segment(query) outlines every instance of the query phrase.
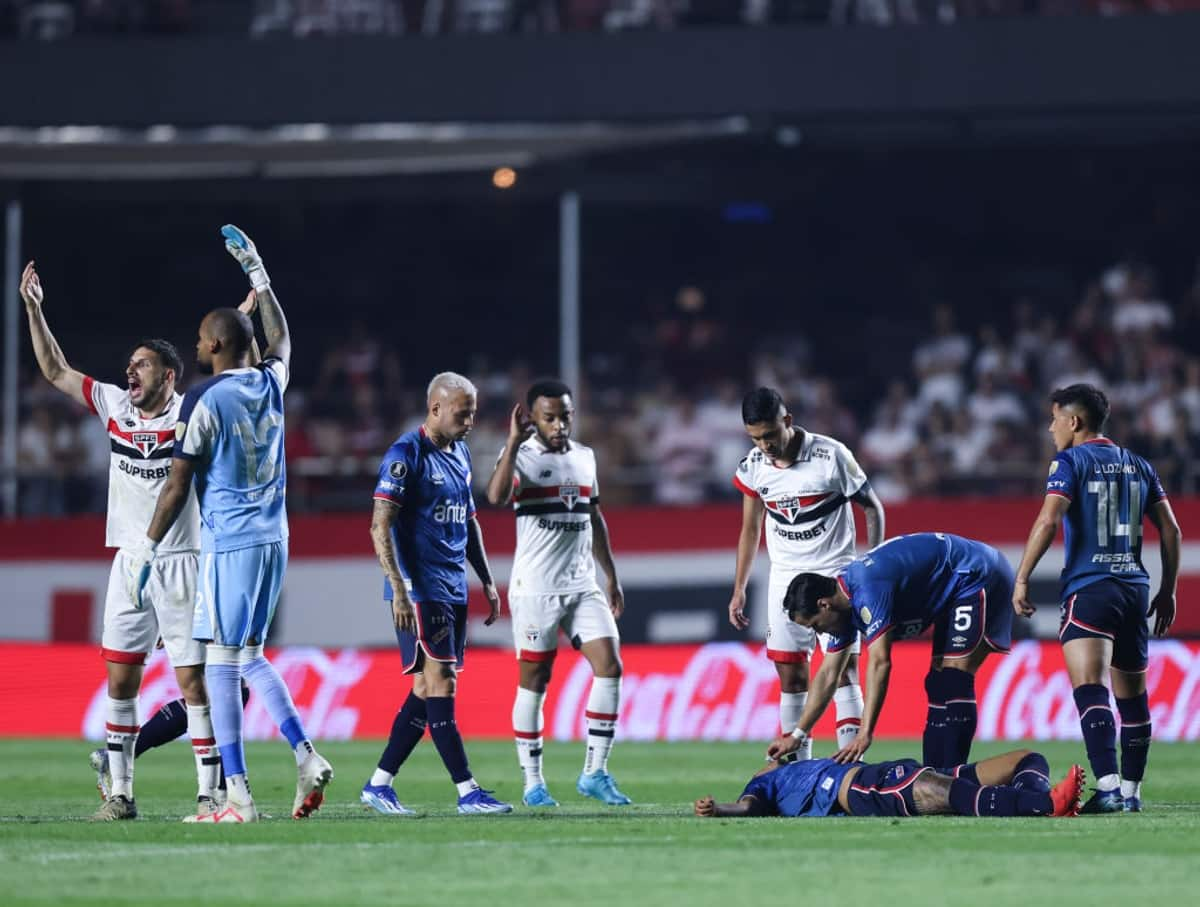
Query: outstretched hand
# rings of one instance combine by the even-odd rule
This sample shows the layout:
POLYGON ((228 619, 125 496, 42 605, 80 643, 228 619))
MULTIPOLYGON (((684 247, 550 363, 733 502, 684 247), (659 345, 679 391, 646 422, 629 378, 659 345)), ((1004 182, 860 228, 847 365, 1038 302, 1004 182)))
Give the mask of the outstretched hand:
POLYGON ((694 814, 699 817, 713 817, 715 814, 715 801, 713 797, 709 796, 705 796, 694 801, 694 814))
POLYGON ((31 260, 25 267, 22 274, 19 286, 21 296, 27 305, 41 306, 44 296, 39 277, 35 268, 35 262, 31 260))
POLYGON ((1176 598, 1175 593, 1165 590, 1160 590, 1155 596, 1150 605, 1148 615, 1155 616, 1154 635, 1161 637, 1167 633, 1174 621, 1176 614, 1176 598))
POLYGON ((863 755, 872 743, 872 737, 869 733, 865 733, 861 730, 852 742, 835 753, 831 758, 838 763, 845 764, 861 761, 863 755))

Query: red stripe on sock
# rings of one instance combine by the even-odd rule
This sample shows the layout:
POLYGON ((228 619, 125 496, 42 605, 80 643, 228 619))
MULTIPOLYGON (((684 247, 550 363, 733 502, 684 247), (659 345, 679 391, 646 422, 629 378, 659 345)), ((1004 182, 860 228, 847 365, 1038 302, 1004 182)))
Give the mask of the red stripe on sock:
POLYGON ((618 714, 614 713, 602 713, 585 710, 585 717, 588 719, 593 719, 607 721, 616 721, 618 718, 618 714))
POLYGON ((140 731, 140 726, 136 725, 117 725, 110 723, 106 723, 106 730, 111 732, 135 734, 140 731))
POLYGON ((514 729, 513 733, 516 738, 526 740, 537 740, 542 738, 542 732, 525 732, 514 729))
POLYGON ((211 746, 215 745, 215 738, 192 738, 192 746, 211 746))
POLYGON ((852 724, 857 726, 861 726, 861 720, 857 718, 845 718, 837 721, 835 726, 839 729, 846 725, 852 724))

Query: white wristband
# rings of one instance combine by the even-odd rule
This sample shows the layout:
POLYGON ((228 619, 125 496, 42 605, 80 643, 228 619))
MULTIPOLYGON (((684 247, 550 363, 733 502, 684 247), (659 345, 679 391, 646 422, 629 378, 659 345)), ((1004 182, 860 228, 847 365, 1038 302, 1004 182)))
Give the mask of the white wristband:
POLYGON ((270 287, 270 279, 264 267, 261 262, 246 272, 252 286, 257 291, 264 291, 270 287))
POLYGON ((807 740, 810 735, 799 727, 795 727, 791 733, 791 736, 796 739, 802 746, 807 740))

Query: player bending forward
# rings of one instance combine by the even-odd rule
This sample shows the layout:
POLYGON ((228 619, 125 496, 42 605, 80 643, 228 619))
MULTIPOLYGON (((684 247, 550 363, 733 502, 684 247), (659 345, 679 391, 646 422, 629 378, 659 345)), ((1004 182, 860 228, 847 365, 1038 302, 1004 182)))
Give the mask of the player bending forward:
POLYGON ((174 389, 184 370, 175 346, 164 340, 148 339, 136 344, 125 370, 127 388, 99 382, 71 368, 48 327, 42 310, 44 294, 32 261, 21 274, 20 291, 25 303, 35 355, 44 377, 59 390, 88 409, 106 424, 111 448, 106 545, 118 549, 112 565, 105 602, 101 655, 107 665, 106 749, 93 754, 94 767, 109 784, 94 821, 136 819, 137 811, 133 790, 134 750, 140 727, 137 700, 145 661, 160 635, 184 697, 187 730, 192 740, 198 780, 197 811, 215 813, 219 768, 204 680, 204 647, 192 639, 191 616, 196 583, 199 524, 195 495, 189 490, 181 502, 181 516, 162 541, 160 558, 155 563, 141 607, 133 605, 125 591, 124 573, 171 468, 171 451, 182 400, 174 389))
POLYGON ((163 489, 146 535, 130 562, 130 598, 141 603, 160 542, 176 522, 194 483, 202 521, 200 582, 196 597, 193 636, 207 644, 206 679, 211 699, 214 731, 228 786, 227 806, 217 814, 201 813, 184 821, 230 823, 257 821, 258 815, 247 779, 243 739, 241 685, 243 679, 264 704, 294 752, 299 776, 292 817, 305 819, 320 806, 333 770, 309 742, 287 686, 262 652, 277 603, 287 562, 286 491, 283 396, 289 377, 290 337, 285 319, 254 243, 235 226, 222 227, 226 248, 246 271, 258 300, 267 346, 263 362, 251 367, 255 331, 247 315, 233 308, 214 309, 201 321, 197 346, 198 368, 214 377, 191 388, 185 396, 178 421, 172 473, 163 489))
POLYGON ((606 769, 619 711, 622 666, 616 622, 625 605, 613 560, 606 522, 600 512, 596 460, 593 450, 570 439, 575 410, 570 389, 556 379, 534 383, 527 393, 528 419, 520 403, 512 410, 509 436, 488 485, 488 501, 502 507, 512 500, 517 521, 517 543, 509 591, 513 633, 520 674, 512 715, 519 763, 524 776, 524 804, 533 807, 556 807, 542 776, 543 703, 557 652, 559 627, 589 662, 594 676, 585 712, 588 727, 584 766, 575 786, 578 792, 613 806, 630 804, 606 769), (594 574, 597 559, 607 577, 608 599, 601 593, 594 574))
MULTIPOLYGON (((732 482, 745 496, 733 594, 729 606, 729 619, 734 628, 745 629, 750 625, 745 613, 746 587, 765 524, 767 548, 770 562, 767 657, 774 662, 780 681, 780 723, 785 733, 795 727, 809 697, 809 663, 817 639, 827 653, 828 637, 788 620, 783 610, 784 595, 793 576, 806 572, 833 574, 855 558, 856 533, 851 501, 865 510, 869 549, 879 545, 884 538, 885 510, 850 451, 840 441, 796 427, 777 390, 762 387, 745 395, 742 406, 743 422, 755 446, 739 465, 732 482)), ((863 712, 863 696, 858 675, 859 642, 856 636, 839 668, 835 698, 838 749, 848 746, 858 734, 863 712)), ((806 739, 798 758, 811 758, 813 744, 806 739)))
POLYGON ((1018 750, 971 764, 960 765, 945 775, 910 759, 876 763, 839 763, 830 758, 783 763, 773 762, 750 779, 736 803, 716 803, 712 797, 703 797, 694 802, 694 814, 701 817, 743 817, 774 816, 813 818, 836 816, 870 816, 903 817, 956 814, 964 816, 991 817, 1077 816, 1085 774, 1081 767, 1073 764, 1063 779, 1051 788, 1048 763, 1043 755, 1027 750, 1018 750))

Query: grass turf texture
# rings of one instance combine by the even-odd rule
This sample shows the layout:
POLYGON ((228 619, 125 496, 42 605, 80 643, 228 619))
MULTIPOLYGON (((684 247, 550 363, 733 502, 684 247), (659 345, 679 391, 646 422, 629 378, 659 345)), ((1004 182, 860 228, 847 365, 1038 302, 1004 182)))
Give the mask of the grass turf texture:
MULTIPOLYGON (((294 764, 283 743, 252 744, 247 754, 258 807, 279 818, 252 826, 189 827, 181 824, 193 790, 191 749, 175 743, 137 760, 138 821, 100 825, 82 822, 99 805, 86 760, 90 744, 61 741, 0 741, 5 786, 0 804, 0 905, 62 903, 412 904, 517 903, 734 905, 747 901, 815 904, 1055 904, 1145 903, 1148 897, 1168 896, 1189 903, 1200 866, 1200 744, 1154 744, 1145 792, 1146 812, 1068 820, 959 818, 702 820, 691 817, 691 800, 706 793, 732 801, 761 762, 762 746, 738 744, 622 744, 616 750, 611 768, 635 806, 610 809, 574 793, 582 744, 547 745, 547 783, 562 807, 538 812, 519 806, 512 816, 459 817, 454 812, 454 791, 428 740, 418 749, 396 783, 403 803, 421 811, 421 818, 382 817, 357 805, 358 793, 379 755, 379 742, 327 743, 320 748, 336 769, 325 805, 314 819, 300 823, 287 818, 294 790, 294 764)), ((501 797, 519 804, 520 784, 513 746, 502 741, 468 744, 475 775, 501 797)), ((1079 744, 1040 744, 1057 778, 1071 761, 1084 759, 1079 744)), ((918 754, 920 743, 881 741, 868 754, 876 761, 918 754)), ((1002 744, 976 744, 976 759, 1012 748, 1002 744)))

